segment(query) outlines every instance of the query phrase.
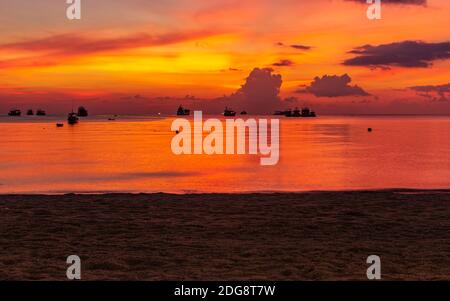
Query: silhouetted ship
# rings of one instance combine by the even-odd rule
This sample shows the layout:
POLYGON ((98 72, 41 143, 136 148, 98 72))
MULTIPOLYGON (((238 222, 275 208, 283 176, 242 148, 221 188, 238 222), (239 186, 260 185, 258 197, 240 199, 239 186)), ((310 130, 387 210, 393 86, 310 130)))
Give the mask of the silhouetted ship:
POLYGON ((303 108, 301 113, 301 117, 317 117, 315 112, 310 110, 309 108, 303 108))
POLYGON ((301 117, 301 112, 297 107, 288 118, 289 117, 301 117))
POLYGON ((236 116, 236 112, 232 110, 227 107, 226 107, 224 111, 223 115, 228 117, 232 117, 236 116))
POLYGON ((290 108, 289 110, 281 111, 277 111, 273 114, 275 115, 280 116, 286 116, 290 115, 288 116, 292 115, 292 111, 290 108))
POLYGON ((301 110, 297 108, 295 110, 291 110, 291 109, 283 111, 277 111, 273 114, 276 115, 288 117, 302 117, 306 118, 317 117, 316 113, 308 108, 304 108, 301 110))
POLYGON ((247 115, 248 113, 245 111, 243 111, 239 114, 243 115, 247 115))
POLYGON ((88 116, 88 112, 86 108, 82 106, 78 108, 77 116, 80 117, 86 117, 88 116))
POLYGON ((27 115, 30 116, 34 115, 34 111, 31 109, 30 108, 27 112, 27 115))
POLYGON ((177 116, 186 116, 190 115, 190 111, 191 110, 187 109, 184 108, 180 105, 177 111, 177 116))
POLYGON ((36 115, 39 116, 46 116, 46 112, 43 110, 37 110, 36 115))
POLYGON ((17 109, 13 109, 15 110, 11 110, 8 114, 8 116, 21 116, 21 111, 17 109))
POLYGON ((79 119, 75 113, 73 112, 72 112, 68 114, 68 124, 72 125, 77 124, 79 119))

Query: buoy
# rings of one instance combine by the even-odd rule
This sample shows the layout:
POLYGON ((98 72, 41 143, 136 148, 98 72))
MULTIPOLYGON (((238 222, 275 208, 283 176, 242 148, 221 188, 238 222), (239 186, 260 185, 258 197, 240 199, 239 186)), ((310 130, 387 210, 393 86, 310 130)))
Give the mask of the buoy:
POLYGON ((368 128, 368 132, 372 132, 374 130, 372 128, 368 128))

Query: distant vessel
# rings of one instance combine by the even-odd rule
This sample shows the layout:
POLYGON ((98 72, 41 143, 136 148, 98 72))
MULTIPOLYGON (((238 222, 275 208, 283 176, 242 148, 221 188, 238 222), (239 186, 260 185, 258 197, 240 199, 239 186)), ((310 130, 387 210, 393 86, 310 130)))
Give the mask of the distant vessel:
POLYGON ((62 123, 57 123, 56 126, 59 127, 64 127, 64 124, 62 123))
POLYGON ((283 111, 277 111, 273 114, 275 115, 282 116, 291 116, 292 114, 292 110, 290 109, 283 111))
POLYGON ((301 112, 297 107, 293 112, 291 116, 288 117, 301 117, 302 115, 301 116, 301 112))
POLYGON ((278 115, 288 117, 303 117, 308 118, 313 117, 317 117, 316 113, 315 112, 310 110, 310 109, 306 107, 301 110, 297 108, 294 110, 288 109, 290 110, 280 111, 276 111, 274 114, 274 115, 278 115))
POLYGON ((180 105, 177 111, 177 116, 186 116, 190 115, 190 111, 191 110, 187 109, 184 108, 180 105))
POLYGON ((21 111, 17 109, 13 109, 15 110, 11 110, 8 114, 10 116, 21 116, 21 111))
POLYGON ((224 111, 223 115, 228 117, 232 117, 236 116, 236 112, 232 110, 227 107, 226 107, 224 111))
POLYGON ((88 112, 86 108, 82 106, 81 105, 78 109, 78 111, 77 116, 80 117, 86 117, 88 116, 88 112))
POLYGON ((306 107, 302 109, 301 117, 316 117, 316 113, 315 112, 310 110, 310 109, 306 107))
POLYGON ((74 112, 72 112, 68 114, 68 124, 73 125, 77 123, 78 123, 79 118, 77 116, 74 112))
POLYGON ((34 111, 31 109, 30 108, 27 112, 27 115, 30 116, 34 115, 34 111))
POLYGON ((38 111, 37 109, 36 115, 39 116, 45 116, 46 114, 47 113, 43 110, 39 109, 38 111))
POLYGON ((243 115, 247 115, 248 113, 245 111, 243 111, 239 114, 243 115))

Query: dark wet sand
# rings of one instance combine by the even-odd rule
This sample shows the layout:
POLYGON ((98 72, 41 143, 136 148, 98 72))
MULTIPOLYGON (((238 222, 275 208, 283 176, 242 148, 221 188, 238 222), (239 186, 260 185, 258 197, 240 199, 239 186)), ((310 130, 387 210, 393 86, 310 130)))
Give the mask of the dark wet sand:
POLYGON ((296 194, 172 195, 163 194, 141 195, 120 194, 112 195, 16 196, 0 196, 0 279, 23 280, 65 280, 67 255, 76 254, 82 258, 82 276, 84 280, 108 279, 136 280, 328 280, 365 279, 367 255, 376 254, 382 257, 382 271, 384 279, 406 279, 411 280, 440 279, 450 280, 450 190, 417 192, 405 191, 340 192, 323 192, 296 194))

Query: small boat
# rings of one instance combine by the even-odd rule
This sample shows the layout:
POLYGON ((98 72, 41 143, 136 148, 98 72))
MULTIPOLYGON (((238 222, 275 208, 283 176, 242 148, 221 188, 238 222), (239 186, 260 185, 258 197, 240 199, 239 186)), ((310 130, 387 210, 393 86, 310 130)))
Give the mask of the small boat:
POLYGON ((15 109, 11 110, 8 114, 8 116, 21 116, 21 111, 17 109, 15 109))
POLYGON ((186 116, 190 115, 190 111, 191 110, 187 109, 184 108, 180 105, 177 111, 177 116, 186 116))
POLYGON ((232 117, 236 116, 236 112, 232 110, 227 107, 226 107, 224 111, 223 115, 228 117, 232 117))
POLYGON ((30 108, 27 112, 27 115, 30 116, 34 115, 34 111, 31 109, 30 108))
POLYGON ((108 118, 109 121, 115 121, 117 119, 113 118, 108 118))
POLYGON ((78 109, 78 111, 77 116, 80 117, 86 117, 88 116, 88 112, 86 108, 82 106, 81 105, 78 109))
POLYGON ((59 127, 64 127, 64 124, 62 123, 57 123, 56 126, 59 127))
POLYGON ((68 114, 68 124, 73 125, 78 123, 79 119, 75 113, 73 112, 72 112, 68 114))
POLYGON ((43 110, 40 109, 36 111, 36 115, 39 116, 45 116, 46 114, 47 113, 43 110))
POLYGON ((246 115, 249 114, 245 111, 243 111, 239 114, 242 115, 246 115))

